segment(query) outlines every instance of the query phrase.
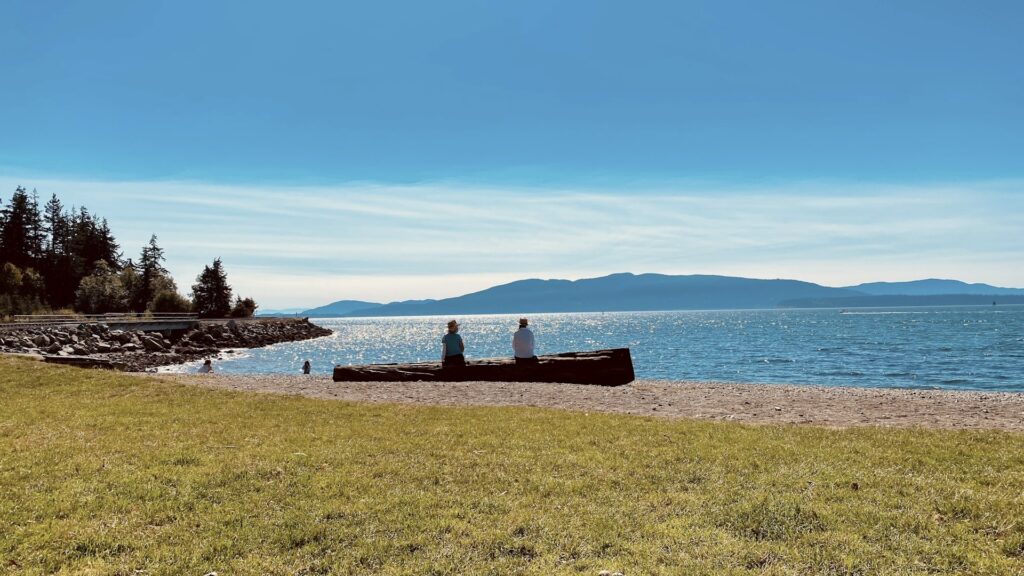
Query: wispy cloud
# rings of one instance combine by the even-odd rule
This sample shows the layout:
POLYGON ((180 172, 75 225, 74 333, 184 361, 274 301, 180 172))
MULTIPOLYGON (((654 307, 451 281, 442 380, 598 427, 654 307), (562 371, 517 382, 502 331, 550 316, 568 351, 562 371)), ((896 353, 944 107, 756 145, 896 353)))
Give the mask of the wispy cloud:
POLYGON ((448 296, 522 277, 576 278, 619 271, 732 274, 761 277, 794 277, 836 286, 878 279, 898 280, 938 276, 1024 286, 1024 270, 1014 264, 1024 261, 1024 183, 1015 181, 921 184, 798 182, 759 186, 683 183, 610 190, 476 186, 449 182, 396 186, 368 183, 327 186, 263 186, 176 182, 106 182, 65 179, 29 179, 0 175, 0 190, 10 191, 19 184, 37 188, 43 197, 55 192, 68 203, 83 205, 106 217, 130 256, 155 232, 168 253, 168 265, 184 290, 212 257, 221 256, 237 289, 271 307, 320 304, 340 297, 379 300, 448 296))

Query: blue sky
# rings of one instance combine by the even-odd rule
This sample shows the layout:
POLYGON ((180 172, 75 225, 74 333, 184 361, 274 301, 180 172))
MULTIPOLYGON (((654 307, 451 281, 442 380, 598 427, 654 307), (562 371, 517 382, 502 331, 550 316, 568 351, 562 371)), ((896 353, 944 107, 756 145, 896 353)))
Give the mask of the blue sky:
POLYGON ((105 215, 130 254, 154 231, 167 249, 169 266, 184 287, 212 256, 222 256, 237 288, 270 306, 311 305, 342 298, 387 299, 446 296, 520 277, 576 277, 628 270, 799 278, 833 284, 938 276, 1024 286, 1020 241, 1024 236, 1024 66, 1024 4, 1017 2, 381 2, 366 3, 98 2, 39 3, 9 0, 0 5, 0 192, 6 198, 17 184, 53 193, 105 215))

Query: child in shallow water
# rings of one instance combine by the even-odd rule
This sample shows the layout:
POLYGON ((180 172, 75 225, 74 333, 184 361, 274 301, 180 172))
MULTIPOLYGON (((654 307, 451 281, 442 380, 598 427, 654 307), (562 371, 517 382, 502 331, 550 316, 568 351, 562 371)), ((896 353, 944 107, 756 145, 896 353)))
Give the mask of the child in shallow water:
POLYGON ((203 364, 199 369, 199 373, 213 373, 212 362, 210 359, 206 359, 203 364))

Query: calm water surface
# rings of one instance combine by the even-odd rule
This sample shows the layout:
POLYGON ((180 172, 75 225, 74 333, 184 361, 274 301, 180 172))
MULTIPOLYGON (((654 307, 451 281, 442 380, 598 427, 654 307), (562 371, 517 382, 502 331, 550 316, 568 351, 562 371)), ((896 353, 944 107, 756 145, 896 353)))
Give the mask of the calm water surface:
MULTIPOLYGON (((861 386, 1024 391, 1024 306, 897 309, 817 310, 698 311, 547 314, 530 315, 540 354, 630 346, 638 378, 861 386)), ((332 336, 310 341, 286 343, 260 349, 244 350, 215 362, 216 371, 231 373, 298 373, 304 359, 310 359, 315 373, 328 373, 334 364, 384 363, 438 360, 443 328, 449 317, 317 319, 316 323, 336 331, 332 336)), ((510 355, 511 336, 516 327, 516 317, 507 315, 458 316, 468 358, 510 355)), ((178 371, 195 370, 195 364, 169 368, 178 371)))

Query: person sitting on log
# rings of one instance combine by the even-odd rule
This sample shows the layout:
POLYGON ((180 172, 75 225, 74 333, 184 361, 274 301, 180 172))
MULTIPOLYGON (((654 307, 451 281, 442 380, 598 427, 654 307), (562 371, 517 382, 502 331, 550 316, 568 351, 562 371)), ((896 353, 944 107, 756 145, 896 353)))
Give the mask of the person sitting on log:
POLYGON ((442 367, 459 366, 465 366, 465 361, 464 352, 465 346, 462 337, 457 334, 459 326, 456 320, 451 320, 447 325, 448 331, 442 338, 442 367))
POLYGON ((512 346, 516 364, 535 364, 539 362, 534 350, 535 346, 535 342, 534 335, 528 327, 528 318, 519 318, 519 328, 514 334, 512 340, 512 346))

